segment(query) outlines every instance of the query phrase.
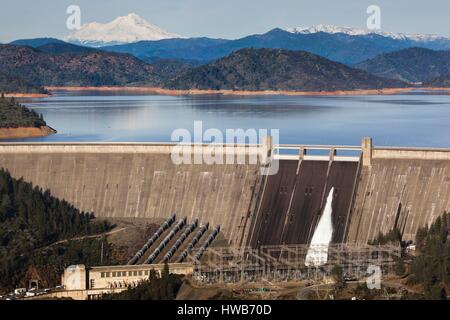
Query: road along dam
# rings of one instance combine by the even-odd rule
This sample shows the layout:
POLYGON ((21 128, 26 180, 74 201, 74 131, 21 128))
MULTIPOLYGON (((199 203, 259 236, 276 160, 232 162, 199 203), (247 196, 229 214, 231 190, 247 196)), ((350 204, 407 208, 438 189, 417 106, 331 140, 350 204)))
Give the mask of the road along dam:
POLYGON ((381 232, 385 233, 397 227, 405 240, 413 240, 418 228, 434 221, 437 217, 450 209, 450 149, 373 148, 371 139, 365 138, 361 146, 328 146, 270 145, 270 138, 258 148, 267 153, 273 163, 277 160, 279 169, 275 175, 261 175, 261 164, 238 163, 234 164, 174 164, 171 155, 175 144, 111 144, 95 143, 81 144, 6 143, 0 144, 0 166, 6 169, 16 178, 22 178, 44 189, 49 189, 53 195, 68 201, 83 211, 94 212, 97 217, 110 218, 124 217, 133 218, 154 218, 163 221, 176 212, 178 218, 187 217, 188 224, 198 219, 198 226, 209 222, 211 229, 217 226, 230 244, 238 246, 252 246, 288 244, 309 244, 323 211, 330 189, 334 189, 332 205, 333 242, 367 243, 381 232))

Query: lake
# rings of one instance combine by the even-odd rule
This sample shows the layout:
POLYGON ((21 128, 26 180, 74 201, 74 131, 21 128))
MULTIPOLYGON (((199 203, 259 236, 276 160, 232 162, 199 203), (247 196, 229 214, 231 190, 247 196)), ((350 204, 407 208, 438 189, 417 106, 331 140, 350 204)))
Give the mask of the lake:
POLYGON ((48 124, 57 130, 58 134, 42 138, 22 139, 14 141, 67 142, 163 142, 170 141, 173 130, 179 128, 193 129, 194 121, 202 120, 204 129, 215 128, 222 130, 242 128, 269 129, 280 129, 280 143, 293 144, 320 144, 359 145, 362 138, 366 136, 373 137, 375 145, 392 146, 411 146, 450 147, 450 95, 440 94, 433 95, 419 94, 384 96, 324 96, 320 97, 290 96, 183 96, 137 95, 118 92, 112 93, 84 92, 57 92, 51 97, 23 101, 24 104, 43 114, 48 124))

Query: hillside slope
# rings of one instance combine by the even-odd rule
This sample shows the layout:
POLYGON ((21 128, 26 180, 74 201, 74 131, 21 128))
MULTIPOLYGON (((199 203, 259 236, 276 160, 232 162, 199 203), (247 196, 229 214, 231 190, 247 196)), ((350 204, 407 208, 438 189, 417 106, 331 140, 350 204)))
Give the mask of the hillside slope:
POLYGON ((291 90, 314 91, 327 91, 361 89, 372 89, 392 87, 404 87, 404 82, 379 78, 360 70, 356 70, 339 63, 334 62, 310 53, 301 51, 290 51, 274 49, 242 49, 224 58, 210 64, 191 69, 167 83, 167 87, 173 89, 207 89, 218 90, 222 89, 235 90, 291 90))
MULTIPOLYGON (((0 69, 4 72, 10 75, 27 81, 34 85, 41 86, 60 86, 64 85, 73 86, 125 85, 132 83, 139 83, 144 82, 147 84, 156 85, 160 83, 160 77, 155 73, 152 66, 128 54, 121 54, 98 51, 87 51, 83 50, 77 53, 61 53, 55 54, 41 51, 27 46, 7 45, 0 45, 0 69)), ((60 51, 67 47, 65 45, 57 44, 50 44, 53 51, 59 46, 60 51)))
POLYGON ((446 74, 448 75, 437 77, 425 82, 424 84, 425 86, 434 87, 439 87, 446 88, 450 87, 450 74, 446 74))
POLYGON ((0 93, 33 93, 44 94, 48 92, 42 87, 33 85, 28 81, 18 78, 11 76, 10 75, 0 71, 0 93))
POLYGON ((51 54, 66 54, 70 53, 74 54, 87 53, 99 52, 94 48, 87 47, 66 43, 49 43, 36 47, 36 49, 40 51, 51 54))
POLYGON ((404 50, 380 55, 374 58, 355 65, 358 68, 378 76, 410 82, 425 82, 431 79, 450 74, 450 51, 437 51, 421 48, 410 48, 404 50))
POLYGON ((94 220, 94 214, 83 212, 73 207, 70 203, 52 196, 48 190, 45 191, 21 179, 14 179, 5 169, 0 169, 0 196, 2 200, 0 214, 0 294, 4 294, 18 287, 28 286, 28 281, 32 279, 38 279, 40 286, 53 287, 59 284, 61 271, 68 265, 82 263, 93 265, 100 264, 100 255, 101 241, 104 245, 105 257, 104 261, 113 262, 109 255, 109 247, 105 239, 90 239, 86 241, 76 241, 39 251, 52 243, 77 236, 92 235, 110 230, 112 225, 105 221, 94 220), (30 269, 37 271, 30 275, 30 269))
POLYGON ((2 95, 0 98, 0 128, 7 128, 30 127, 39 127, 46 126, 46 122, 44 120, 42 116, 22 105, 17 103, 14 98, 4 98, 2 95))
POLYGON ((47 38, 42 38, 22 39, 20 39, 16 40, 9 43, 9 44, 13 45, 28 46, 35 48, 49 44, 65 44, 67 43, 62 40, 61 40, 54 38, 47 38))

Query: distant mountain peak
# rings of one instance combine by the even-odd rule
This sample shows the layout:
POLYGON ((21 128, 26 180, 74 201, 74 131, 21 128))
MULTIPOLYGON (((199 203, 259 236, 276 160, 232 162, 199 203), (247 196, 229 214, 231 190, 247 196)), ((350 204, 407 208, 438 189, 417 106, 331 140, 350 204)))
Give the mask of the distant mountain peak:
POLYGON ((174 38, 181 38, 179 35, 168 32, 159 27, 152 24, 135 13, 131 13, 126 16, 117 17, 117 18, 110 22, 105 24, 94 22, 83 25, 80 29, 75 31, 65 38, 65 40, 74 43, 92 46, 98 46, 131 43, 144 40, 158 40, 174 38))
POLYGON ((344 27, 332 25, 324 24, 320 24, 315 26, 309 27, 295 27, 286 30, 292 33, 303 34, 312 34, 322 32, 326 33, 333 34, 341 33, 354 36, 360 36, 374 34, 398 40, 426 41, 449 40, 449 39, 441 36, 433 35, 411 34, 387 32, 380 30, 371 30, 362 28, 344 27))

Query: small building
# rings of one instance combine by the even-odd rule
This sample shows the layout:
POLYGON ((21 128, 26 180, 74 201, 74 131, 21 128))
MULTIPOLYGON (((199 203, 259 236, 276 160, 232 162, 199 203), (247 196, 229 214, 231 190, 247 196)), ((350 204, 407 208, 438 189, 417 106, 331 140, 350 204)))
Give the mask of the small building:
MULTIPOLYGON (((149 279, 150 272, 153 268, 160 276, 165 264, 152 264, 150 265, 129 265, 107 266, 101 266, 88 268, 84 265, 73 265, 66 268, 62 276, 61 282, 63 290, 50 293, 52 297, 68 297, 78 300, 95 299, 104 294, 117 293, 136 286, 141 282, 149 279)), ((170 271, 173 274, 189 275, 193 273, 193 265, 190 263, 174 263, 169 265, 170 271)))

